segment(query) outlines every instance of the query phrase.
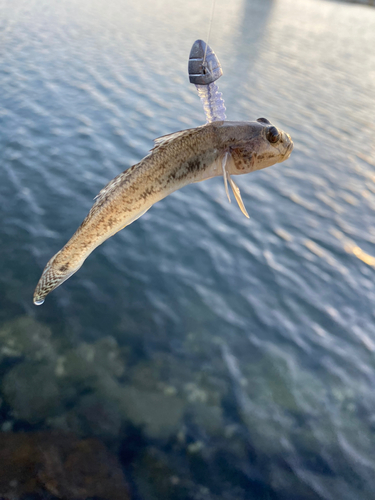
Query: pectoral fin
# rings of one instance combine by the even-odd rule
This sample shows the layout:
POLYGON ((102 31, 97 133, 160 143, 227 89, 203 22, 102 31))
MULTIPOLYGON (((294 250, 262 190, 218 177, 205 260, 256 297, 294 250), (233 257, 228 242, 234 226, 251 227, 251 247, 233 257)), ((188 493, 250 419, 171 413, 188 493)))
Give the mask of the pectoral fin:
POLYGON ((229 159, 230 155, 229 153, 225 153, 222 159, 222 166, 224 183, 225 189, 228 199, 229 203, 231 203, 231 200, 228 187, 228 180, 229 174, 227 171, 227 163, 229 159))
POLYGON ((226 152, 222 159, 222 166, 224 183, 225 189, 229 202, 231 202, 228 186, 228 180, 230 184, 233 191, 233 193, 238 204, 243 214, 248 218, 250 218, 245 207, 238 187, 235 183, 231 178, 227 168, 232 158, 231 157, 230 153, 226 152))
POLYGON ((240 190, 238 187, 231 178, 229 174, 227 174, 228 178, 230 184, 237 202, 243 214, 248 218, 250 218, 246 209, 244 205, 243 201, 241 197, 240 190))

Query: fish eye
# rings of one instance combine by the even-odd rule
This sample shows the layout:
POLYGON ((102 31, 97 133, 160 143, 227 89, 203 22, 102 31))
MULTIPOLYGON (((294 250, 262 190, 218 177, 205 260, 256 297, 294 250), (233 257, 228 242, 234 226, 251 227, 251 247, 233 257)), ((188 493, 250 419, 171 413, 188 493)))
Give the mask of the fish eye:
POLYGON ((271 125, 271 123, 265 118, 261 118, 263 117, 259 118, 258 117, 257 121, 263 123, 271 125))
POLYGON ((275 126, 271 126, 268 130, 266 135, 267 139, 270 143, 275 143, 279 141, 280 136, 279 132, 275 126))

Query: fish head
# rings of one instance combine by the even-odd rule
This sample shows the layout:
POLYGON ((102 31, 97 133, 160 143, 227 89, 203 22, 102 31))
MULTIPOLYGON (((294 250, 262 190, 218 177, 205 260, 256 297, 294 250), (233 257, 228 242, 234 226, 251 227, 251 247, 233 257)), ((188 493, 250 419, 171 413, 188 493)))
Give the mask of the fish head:
POLYGON ((288 159, 293 149, 293 142, 289 134, 274 126, 266 118, 260 118, 255 122, 243 123, 243 125, 238 124, 240 127, 240 131, 237 135, 238 140, 229 144, 228 151, 231 155, 231 160, 230 173, 236 175, 243 174, 262 169, 288 159))

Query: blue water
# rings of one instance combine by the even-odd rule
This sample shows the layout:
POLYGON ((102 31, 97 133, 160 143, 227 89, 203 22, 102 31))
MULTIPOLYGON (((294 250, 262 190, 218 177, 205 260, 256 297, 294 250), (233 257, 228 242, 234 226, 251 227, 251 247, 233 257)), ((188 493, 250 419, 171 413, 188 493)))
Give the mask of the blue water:
POLYGON ((68 430, 103 440, 121 460, 134 497, 142 500, 167 499, 251 500, 374 499, 375 486, 375 138, 375 8, 321 0, 217 0, 210 41, 225 71, 219 85, 226 102, 228 120, 252 120, 263 116, 292 136, 295 148, 288 162, 237 179, 250 220, 226 200, 222 178, 187 187, 154 206, 145 216, 97 248, 78 273, 50 295, 42 307, 32 305, 32 294, 46 261, 64 245, 92 207, 93 198, 108 181, 146 155, 155 137, 204 123, 204 114, 193 86, 187 80, 187 60, 192 42, 207 35, 211 2, 165 0, 161 2, 105 0, 1 0, 0 7, 0 402, 2 431, 39 428, 68 430), (47 378, 55 389, 51 392, 41 388, 47 378), (90 410, 93 405, 102 409, 100 416, 90 410))

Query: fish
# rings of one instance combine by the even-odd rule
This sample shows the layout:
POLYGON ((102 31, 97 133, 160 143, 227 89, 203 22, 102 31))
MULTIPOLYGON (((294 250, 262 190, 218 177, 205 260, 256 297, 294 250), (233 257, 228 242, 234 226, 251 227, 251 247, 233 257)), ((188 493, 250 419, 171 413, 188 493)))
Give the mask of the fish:
POLYGON ((194 128, 172 133, 156 139, 153 149, 138 163, 121 173, 107 184, 98 194, 90 211, 80 226, 63 248, 52 257, 46 265, 33 295, 34 305, 42 305, 46 296, 79 270, 86 259, 98 246, 113 235, 138 219, 156 203, 177 190, 187 185, 223 175, 226 193, 230 201, 228 182, 242 211, 249 218, 239 191, 231 176, 241 175, 265 168, 283 161, 290 157, 293 147, 293 142, 290 136, 273 125, 264 117, 252 122, 216 121, 194 128))

